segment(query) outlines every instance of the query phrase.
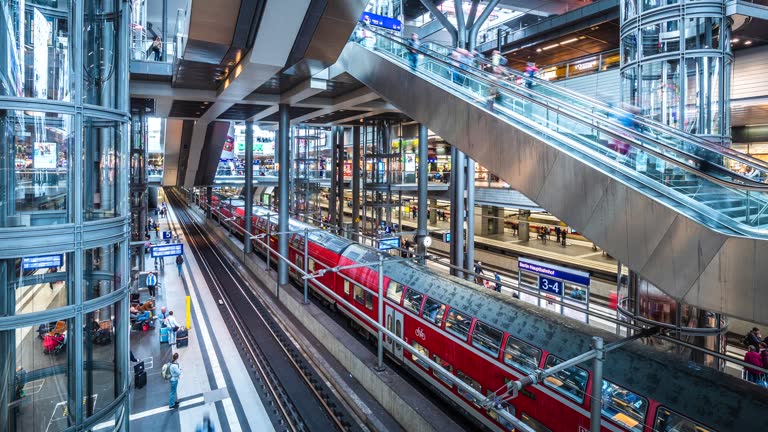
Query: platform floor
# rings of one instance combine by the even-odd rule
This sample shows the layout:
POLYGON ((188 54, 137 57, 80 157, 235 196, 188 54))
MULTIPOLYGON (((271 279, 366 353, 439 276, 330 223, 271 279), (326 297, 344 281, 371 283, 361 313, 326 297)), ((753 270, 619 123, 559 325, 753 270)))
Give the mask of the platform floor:
MULTIPOLYGON (((177 270, 174 258, 168 257, 164 265, 158 267, 160 284, 157 295, 157 307, 167 306, 182 326, 187 324, 186 297, 190 296, 191 306, 189 346, 180 348, 159 342, 159 324, 148 332, 131 331, 131 348, 136 358, 145 362, 148 385, 141 389, 131 388, 131 428, 135 430, 152 430, 166 432, 193 431, 207 413, 213 421, 217 431, 270 431, 274 429, 242 359, 219 312, 216 300, 212 297, 196 260, 185 243, 185 260, 181 276, 177 270), (162 365, 170 360, 173 352, 178 352, 182 375, 178 385, 179 409, 168 409, 170 386, 161 376, 162 365)), ((169 219, 159 219, 161 231, 169 231, 169 219)), ((145 263, 147 270, 154 268, 154 260, 146 256, 145 263)), ((141 301, 148 299, 147 289, 141 289, 141 301)), ((168 218, 175 219, 171 209, 168 218)), ((104 430, 108 424, 99 425, 104 430)), ((151 242, 156 242, 154 233, 151 242)))

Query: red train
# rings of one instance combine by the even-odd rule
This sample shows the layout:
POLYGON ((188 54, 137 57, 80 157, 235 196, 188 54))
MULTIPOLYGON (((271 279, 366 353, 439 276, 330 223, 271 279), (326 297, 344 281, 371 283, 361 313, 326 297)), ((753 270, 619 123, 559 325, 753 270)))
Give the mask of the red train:
MULTIPOLYGON (((385 259, 385 316, 387 328, 482 394, 489 394, 536 369, 549 367, 589 350, 592 336, 602 336, 608 343, 618 339, 615 335, 579 323, 458 278, 446 276, 414 263, 385 259)), ((602 431, 665 432, 691 432, 768 430, 768 390, 696 364, 682 362, 671 355, 635 342, 609 353, 605 364, 602 403, 602 431)), ((502 406, 536 431, 588 431, 591 387, 590 363, 561 372, 539 384, 530 387, 502 406)), ((483 410, 471 396, 460 391, 443 376, 391 341, 386 340, 387 353, 444 398, 463 408, 476 422, 491 430, 514 430, 493 411, 483 410)), ((325 274, 318 280, 371 318, 377 319, 378 274, 374 265, 325 274)), ((324 231, 310 231, 308 248, 310 271, 378 260, 377 251, 324 231)), ((303 267, 304 230, 317 228, 291 220, 290 260, 303 267)), ((222 201, 217 209, 219 214, 242 228, 244 214, 241 200, 222 201)), ((271 223, 271 232, 278 232, 276 213, 269 218, 263 208, 254 208, 253 234, 266 233, 271 223)), ((374 330, 343 305, 337 303, 314 284, 314 292, 375 338, 374 330)), ((277 236, 271 236, 271 246, 277 249, 277 236)))

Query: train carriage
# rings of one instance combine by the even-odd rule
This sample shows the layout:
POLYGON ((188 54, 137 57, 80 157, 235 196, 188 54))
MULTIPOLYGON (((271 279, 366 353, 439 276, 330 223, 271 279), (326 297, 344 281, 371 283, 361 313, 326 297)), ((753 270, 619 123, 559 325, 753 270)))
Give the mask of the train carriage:
MULTIPOLYGON (((483 289, 468 281, 439 273, 427 267, 385 256, 384 299, 385 326, 408 344, 484 395, 491 395, 508 382, 574 357, 591 349, 592 336, 602 336, 607 343, 617 340, 617 336, 490 290, 483 289)), ((762 388, 705 367, 681 361, 671 354, 635 342, 608 353, 604 368, 602 411, 602 431, 663 432, 696 432, 768 430, 768 393, 762 388)), ((324 274, 317 279, 364 314, 376 320, 378 315, 378 251, 300 222, 290 221, 289 259, 303 268, 304 230, 309 230, 309 271, 367 263, 361 266, 324 274)), ((572 367, 522 391, 518 397, 508 402, 498 401, 498 407, 505 409, 537 431, 574 431, 589 430, 590 397, 592 386, 591 362, 572 367)), ((486 411, 468 394, 461 392, 445 377, 386 337, 385 346, 387 354, 445 398, 459 406, 490 430, 513 430, 493 412, 486 411)), ((267 224, 272 224, 271 232, 278 232, 276 214, 257 207, 254 211, 253 234, 267 233, 267 224)), ((374 337, 377 331, 345 306, 337 305, 339 310, 370 335, 374 337)), ((311 280, 312 291, 329 303, 337 303, 311 280)), ((277 235, 269 240, 273 250, 277 249, 277 235)))

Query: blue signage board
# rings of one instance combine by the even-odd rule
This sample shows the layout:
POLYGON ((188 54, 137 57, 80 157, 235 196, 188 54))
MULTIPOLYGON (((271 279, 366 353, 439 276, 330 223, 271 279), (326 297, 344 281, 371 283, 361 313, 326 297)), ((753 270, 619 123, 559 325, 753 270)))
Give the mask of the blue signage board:
POLYGON ((172 238, 172 232, 170 231, 163 231, 162 236, 163 240, 171 240, 172 238))
POLYGON ((27 257, 22 258, 22 270, 33 270, 37 269, 46 268, 63 267, 63 254, 53 254, 51 255, 43 255, 39 256, 27 257))
POLYGON ((581 271, 541 262, 524 258, 518 258, 518 266, 519 270, 534 273, 545 277, 550 276, 549 280, 558 279, 580 285, 585 286, 590 286, 590 277, 589 273, 581 271))
POLYGON ((539 288, 542 292, 546 292, 555 295, 559 297, 563 295, 563 282, 559 280, 547 278, 539 275, 539 288))
POLYGON ((171 244, 161 245, 154 246, 150 248, 150 256, 153 258, 183 255, 184 253, 183 247, 183 243, 175 243, 171 244))
POLYGON ((379 250, 387 250, 399 248, 402 240, 398 237, 394 237, 392 238, 384 238, 380 239, 379 244, 379 250))
POLYGON ((396 19, 380 15, 375 14, 368 12, 364 12, 361 16, 359 20, 361 22, 367 22, 371 25, 387 29, 389 30, 400 31, 402 27, 401 21, 396 19))

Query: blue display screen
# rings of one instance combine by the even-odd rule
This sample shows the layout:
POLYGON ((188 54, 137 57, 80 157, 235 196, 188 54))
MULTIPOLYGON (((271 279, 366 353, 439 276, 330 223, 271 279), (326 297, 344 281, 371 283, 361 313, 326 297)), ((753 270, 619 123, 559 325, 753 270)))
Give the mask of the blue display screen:
POLYGON ((367 12, 364 12, 358 21, 363 22, 368 18, 369 24, 375 26, 383 28, 390 30, 399 31, 401 30, 402 26, 400 21, 396 19, 388 17, 367 12))
POLYGON ((150 252, 152 258, 182 255, 184 254, 183 245, 182 243, 173 243, 175 244, 160 245, 151 247, 150 252))
POLYGON ((22 270, 31 270, 45 268, 63 267, 63 254, 55 254, 53 255, 48 255, 28 257, 22 258, 22 270))
POLYGON ((380 239, 379 245, 379 249, 382 250, 386 250, 398 248, 400 247, 400 240, 402 240, 398 237, 393 237, 395 238, 384 238, 380 239))

